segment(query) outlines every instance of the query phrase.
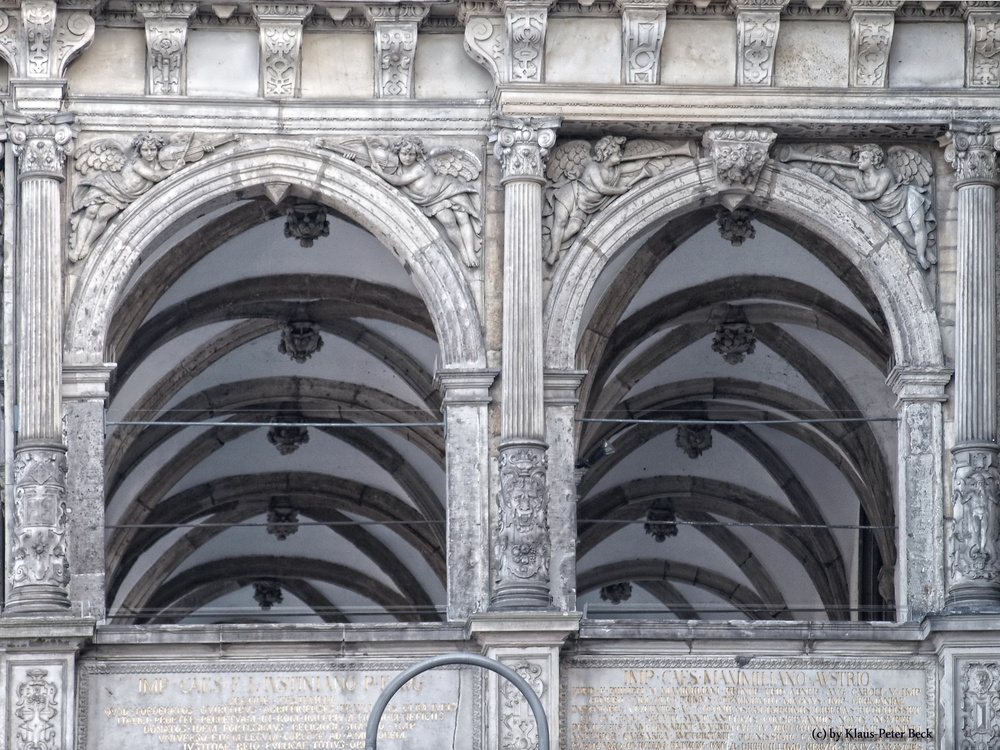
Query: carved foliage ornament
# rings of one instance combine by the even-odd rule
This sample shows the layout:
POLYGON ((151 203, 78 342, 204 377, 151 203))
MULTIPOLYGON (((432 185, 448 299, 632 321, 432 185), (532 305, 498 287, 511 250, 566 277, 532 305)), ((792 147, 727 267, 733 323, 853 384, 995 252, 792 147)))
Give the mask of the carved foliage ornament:
POLYGON ((311 5, 260 4, 251 6, 253 14, 259 25, 260 63, 260 90, 262 96, 270 98, 294 97, 298 94, 300 59, 303 23, 313 10, 311 5))
POLYGON ((746 356, 754 352, 756 343, 754 326, 750 324, 741 306, 728 308, 722 321, 717 325, 712 344, 712 350, 723 356, 726 362, 732 365, 742 364, 746 356))
MULTIPOLYGON (((501 708, 500 712, 501 732, 500 745, 503 750, 532 750, 538 747, 537 726, 526 699, 514 685, 507 680, 503 680, 500 684, 501 708)), ((527 682, 539 697, 544 693, 543 669, 540 665, 525 660, 511 665, 515 672, 527 682)))
POLYGON ((10 78, 60 78, 65 76, 66 67, 73 57, 84 49, 93 37, 95 25, 93 18, 86 12, 57 13, 55 0, 25 0, 20 5, 20 14, 0 11, 0 52, 11 66, 10 78))
POLYGON ((1000 666, 995 662, 973 662, 962 665, 960 681, 962 700, 960 723, 961 743, 958 750, 993 750, 1000 741, 1000 666))
POLYGON ((957 454, 953 466, 953 523, 951 552, 951 577, 954 582, 981 580, 992 581, 1000 574, 1000 475, 995 454, 987 451, 972 451, 957 454))
POLYGON ((750 194, 755 190, 762 171, 767 162, 769 151, 776 137, 775 132, 767 128, 718 128, 707 131, 703 137, 703 144, 712 160, 716 183, 724 205, 731 210, 735 208, 750 194))
POLYGON ((14 713, 16 717, 16 750, 55 750, 61 746, 58 741, 58 728, 55 720, 59 711, 59 705, 57 699, 58 689, 56 684, 48 678, 48 671, 41 669, 32 669, 27 672, 27 680, 17 685, 14 713))
POLYGON ((545 511, 545 461, 542 449, 520 448, 500 453, 499 463, 500 491, 498 496, 499 510, 499 529, 497 546, 498 580, 547 580, 550 544, 545 511))
POLYGON ((141 2, 136 5, 137 14, 145 19, 145 27, 147 50, 147 92, 154 95, 176 95, 185 93, 185 49, 189 19, 197 9, 197 4, 188 2, 141 2))
POLYGON ((18 450, 14 464, 15 486, 12 523, 10 583, 15 589, 20 586, 38 584, 63 587, 69 583, 70 577, 66 538, 66 529, 69 512, 66 503, 66 484, 67 462, 64 450, 39 448, 18 450))
POLYGON ((600 600, 609 602, 615 606, 631 598, 632 592, 632 584, 629 582, 619 582, 621 583, 612 584, 602 587, 600 591, 600 600))
POLYGON ((988 123, 975 123, 967 125, 954 126, 951 131, 941 138, 941 143, 945 147, 944 156, 956 171, 956 185, 981 183, 994 185, 997 181, 997 170, 996 153, 1000 145, 1000 134, 991 132, 988 123))
POLYGON ((73 116, 69 113, 49 116, 37 115, 25 116, 9 111, 5 114, 9 124, 9 138, 18 157, 18 166, 22 178, 45 177, 63 180, 66 158, 73 150, 75 132, 71 126, 73 116))
POLYGON ((560 123, 559 118, 525 118, 499 117, 494 120, 494 154, 501 164, 505 178, 520 178, 541 180, 543 176, 545 161, 556 139, 556 129, 560 123))
POLYGON ((305 444, 309 442, 308 428, 296 424, 280 422, 272 425, 267 432, 267 439, 278 451, 282 455, 289 455, 305 444))
POLYGON ((267 515, 267 521, 266 532, 283 541, 289 536, 297 533, 299 526, 299 513, 291 504, 290 498, 284 497, 277 497, 272 499, 267 515))
POLYGON ((280 586, 277 581, 269 580, 253 583, 254 591, 253 597, 263 611, 269 611, 274 605, 282 603, 283 599, 283 594, 280 586))

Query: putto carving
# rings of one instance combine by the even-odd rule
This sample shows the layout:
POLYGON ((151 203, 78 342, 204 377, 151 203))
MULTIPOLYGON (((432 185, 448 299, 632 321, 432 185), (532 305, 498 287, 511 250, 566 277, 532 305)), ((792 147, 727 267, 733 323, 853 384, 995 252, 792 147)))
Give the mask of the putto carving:
POLYGON ((309 442, 309 435, 306 427, 294 423, 294 418, 289 417, 287 421, 279 421, 272 424, 267 433, 267 439, 278 451, 282 455, 289 455, 305 444, 309 442))
POLYGON ((699 457, 707 450, 713 446, 711 425, 705 424, 679 424, 676 431, 675 443, 677 447, 684 451, 689 458, 695 459, 699 457))
POLYGON ((254 591, 253 597, 263 611, 268 611, 274 606, 283 602, 283 595, 281 587, 277 581, 270 580, 258 581, 253 583, 254 591))
POLYGON ((903 3, 899 2, 882 3, 876 8, 867 3, 853 3, 851 10, 851 48, 849 66, 849 78, 851 86, 862 87, 885 87, 888 83, 889 52, 891 47, 894 29, 894 9, 903 3))
POLYGON ((951 577, 954 582, 981 580, 992 581, 1000 574, 1000 474, 995 453, 973 450, 956 454, 953 466, 953 523, 951 553, 951 577))
POLYGON ((59 712, 58 691, 56 683, 49 679, 47 670, 37 668, 26 671, 27 679, 16 687, 16 703, 13 711, 17 721, 15 740, 17 750, 55 750, 61 745, 58 741, 59 732, 56 720, 59 712))
POLYGON ((308 360, 311 356, 322 348, 324 342, 320 334, 320 327, 316 322, 304 321, 291 321, 283 326, 278 351, 283 354, 287 354, 291 359, 301 364, 308 360))
POLYGON ((146 43, 147 47, 146 92, 152 95, 181 95, 186 93, 186 38, 190 19, 197 9, 197 4, 188 2, 141 2, 136 4, 136 14, 145 20, 146 43))
POLYGON ((1000 665, 995 662, 969 662, 962 665, 960 680, 962 701, 960 721, 961 742, 960 750, 991 750, 1000 744, 1000 665))
POLYGON ((301 247, 306 248, 312 247, 315 240, 321 237, 329 236, 330 228, 325 207, 319 204, 311 203, 299 203, 292 206, 287 210, 284 234, 286 238, 294 238, 298 240, 301 247))
POLYGON ((501 453, 499 461, 500 492, 498 496, 499 510, 499 529, 496 554, 498 565, 498 581, 502 584, 506 580, 528 580, 541 583, 548 580, 549 539, 545 509, 545 462, 542 450, 533 448, 519 448, 501 453))
POLYGON ((774 54, 779 32, 780 12, 790 0, 729 0, 736 11, 738 39, 738 77, 737 81, 738 85, 769 86, 773 83, 774 54))
POLYGON ((717 325, 712 344, 712 351, 722 355, 726 362, 732 365, 742 364, 747 355, 754 353, 756 342, 754 326, 750 324, 742 308, 738 306, 732 306, 727 309, 721 322, 717 325))
POLYGON ((67 463, 65 450, 56 448, 19 449, 14 462, 14 492, 9 579, 14 594, 24 587, 43 586, 53 591, 52 603, 62 603, 70 576, 66 539, 66 529, 69 513, 66 502, 66 483, 67 463))
POLYGON ((663 171, 674 162, 675 157, 693 157, 692 143, 684 142, 678 144, 645 139, 628 140, 617 136, 606 136, 594 143, 581 140, 566 141, 553 149, 546 171, 546 176, 550 182, 546 190, 543 211, 543 250, 545 262, 551 265, 557 261, 561 251, 569 246, 591 217, 617 196, 623 194, 642 181, 663 171))
POLYGON ((260 96, 267 98, 286 98, 298 96, 299 91, 300 53, 304 20, 312 13, 312 5, 256 4, 250 7, 259 27, 260 63, 260 96))
POLYGON ((72 195, 71 225, 69 258, 73 263, 85 259, 112 219, 125 208, 155 185, 188 164, 199 160, 219 146, 240 139, 237 135, 200 136, 190 133, 180 133, 165 137, 151 133, 136 135, 127 146, 117 139, 107 138, 93 141, 80 148, 75 158, 75 167, 80 176, 72 195))
POLYGON ((600 600, 609 602, 615 606, 630 599, 632 594, 632 584, 629 582, 621 582, 605 586, 600 589, 600 600))
POLYGON ((317 146, 328 149, 368 167, 387 182, 397 187, 428 216, 442 226, 447 237, 459 251, 462 261, 470 268, 478 267, 481 229, 479 179, 482 167, 481 161, 469 150, 457 147, 426 148, 419 137, 405 136, 392 142, 379 138, 333 143, 322 139, 315 142, 317 146))
POLYGON ((707 131, 703 137, 703 144, 712 160, 716 182, 723 204, 731 210, 736 208, 755 190, 762 171, 767 162, 769 150, 776 137, 775 131, 765 128, 718 128, 707 131))
POLYGON ((753 223, 756 215, 753 209, 738 207, 732 211, 720 205, 715 213, 721 237, 727 240, 734 246, 740 246, 748 239, 752 239, 757 235, 753 223))
POLYGON ((966 19, 967 39, 966 51, 967 55, 966 74, 966 85, 970 87, 985 88, 997 88, 1000 84, 1000 12, 995 9, 987 12, 977 12, 971 9, 966 19))
POLYGON ((283 541, 289 536, 297 533, 299 526, 299 513, 291 504, 290 498, 284 497, 273 498, 267 513, 267 524, 266 529, 268 533, 283 541))
POLYGON ((11 66, 10 78, 63 78, 70 61, 86 47, 93 38, 95 22, 88 12, 57 13, 55 0, 24 0, 20 5, 20 12, 0 12, 0 52, 11 66))
POLYGON ((36 177, 63 180, 67 154, 73 153, 75 132, 72 127, 73 117, 72 113, 63 113, 56 115, 25 115, 15 112, 9 111, 5 113, 8 123, 9 139, 18 158, 19 171, 22 177, 31 178, 36 177))
POLYGON ((857 199, 865 202, 899 234, 922 269, 928 269, 937 262, 933 233, 936 223, 929 190, 933 168, 929 160, 917 151, 903 146, 890 146, 887 150, 876 144, 861 144, 852 148, 838 145, 824 146, 784 147, 779 152, 779 160, 812 171, 857 199))
POLYGON ((963 123, 952 126, 951 130, 939 140, 945 148, 944 157, 955 170, 957 186, 976 183, 997 184, 997 170, 996 153, 1000 145, 1000 133, 992 133, 988 123, 963 123))

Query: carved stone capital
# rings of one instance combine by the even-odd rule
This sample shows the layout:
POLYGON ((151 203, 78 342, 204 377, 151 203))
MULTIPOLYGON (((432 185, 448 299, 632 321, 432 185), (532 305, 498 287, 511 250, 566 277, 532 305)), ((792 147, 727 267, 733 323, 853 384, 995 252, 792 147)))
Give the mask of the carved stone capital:
POLYGON ((856 87, 885 88, 888 83, 888 63, 894 28, 894 14, 896 9, 902 5, 902 0, 854 0, 847 5, 851 21, 851 43, 849 67, 849 75, 850 85, 856 87))
POLYGON ((940 142, 945 146, 944 157, 953 167, 956 173, 956 186, 975 184, 986 184, 995 186, 997 182, 997 168, 996 153, 1000 145, 1000 134, 992 132, 989 123, 957 123, 952 125, 950 131, 942 137, 940 142))
POLYGON ((755 190, 761 173, 767 161, 770 148, 776 137, 775 132, 767 128, 728 127, 709 129, 703 137, 703 144, 712 160, 717 185, 724 205, 732 211, 755 190))
POLYGON ((8 576, 11 595, 8 601, 8 609, 37 610, 60 609, 68 606, 67 586, 70 579, 66 532, 69 511, 66 504, 66 474, 68 470, 65 447, 51 445, 18 447, 14 464, 14 490, 10 516, 11 545, 8 576))
POLYGON ((730 0, 730 8, 736 12, 738 40, 737 85, 760 86, 769 86, 773 84, 774 54, 779 31, 780 12, 788 4, 789 0, 730 0))
POLYGON ((11 78, 28 78, 33 79, 62 78, 70 61, 90 43, 93 38, 95 24, 90 15, 83 12, 57 12, 56 0, 24 0, 20 5, 20 11, 0 12, 0 53, 11 66, 11 78))
POLYGON ((20 179, 45 178, 60 180, 64 179, 67 154, 72 154, 75 134, 71 124, 75 118, 72 113, 62 113, 54 115, 25 115, 9 111, 5 113, 8 124, 8 137, 18 158, 20 179))
POLYGON ((953 462, 953 523, 950 550, 950 579, 953 586, 982 583, 995 587, 1000 570, 1000 471, 996 446, 970 446, 956 449, 953 462))
POLYGON ((197 4, 189 2, 168 2, 141 2, 136 5, 136 14, 145 21, 147 51, 146 68, 146 92, 152 95, 181 95, 186 93, 186 36, 190 19, 197 9, 197 4))
POLYGON ((544 448, 537 445, 512 445, 501 449, 499 460, 500 491, 498 497, 499 510, 496 549, 496 588, 493 601, 496 608, 543 608, 549 605, 549 573, 550 543, 546 512, 546 468, 544 448))
POLYGON ((414 94, 413 68, 420 22, 428 15, 429 6, 409 5, 365 6, 366 17, 373 23, 375 31, 375 97, 380 98, 412 98, 414 94))
POLYGON ((623 55, 622 60, 622 81, 627 84, 658 84, 660 75, 659 63, 666 24, 666 13, 673 4, 675 0, 616 0, 616 6, 620 9, 622 16, 623 55))
POLYGON ((300 82, 300 58, 303 24, 312 12, 312 5, 255 4, 250 7, 259 27, 260 59, 260 93, 263 98, 291 98, 298 95, 300 82))
POLYGON ((491 139, 494 145, 494 154, 501 163, 505 179, 524 179, 542 181, 544 177, 545 161, 556 139, 556 131, 561 123, 560 118, 547 118, 531 117, 525 118, 501 116, 494 119, 493 126, 494 133, 491 139))

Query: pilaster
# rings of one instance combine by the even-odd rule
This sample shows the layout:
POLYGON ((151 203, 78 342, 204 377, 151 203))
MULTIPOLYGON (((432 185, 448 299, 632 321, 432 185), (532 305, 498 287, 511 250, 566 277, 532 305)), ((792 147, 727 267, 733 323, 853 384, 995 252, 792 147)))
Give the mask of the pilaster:
POLYGON ((414 98, 414 84, 413 67, 416 50, 419 24, 429 13, 429 6, 410 4, 396 5, 370 5, 365 7, 365 14, 373 25, 375 34, 374 55, 375 89, 374 94, 376 98, 414 98))
POLYGON ((546 515, 546 499, 542 346, 542 236, 541 215, 545 160, 554 142, 559 121, 555 118, 498 118, 494 121, 494 153, 502 165, 505 203, 501 429, 499 467, 499 525, 497 535, 495 588, 492 602, 495 609, 547 608, 551 602, 549 588, 550 543, 546 515))
POLYGON ((851 22, 851 43, 849 63, 849 82, 852 87, 875 88, 885 88, 888 84, 889 53, 891 48, 894 29, 895 11, 903 4, 903 0, 849 0, 846 4, 851 22))
POLYGON ((197 9, 197 4, 190 2, 172 2, 168 0, 163 2, 140 2, 136 4, 136 14, 145 21, 146 45, 146 93, 152 95, 184 95, 186 91, 186 43, 189 20, 197 9))
POLYGON ((259 28, 260 53, 260 94, 263 98, 280 99, 297 97, 300 92, 300 55, 304 21, 311 15, 314 6, 287 4, 252 4, 251 9, 259 28))
POLYGON ((997 387, 996 334, 996 225, 995 206, 997 179, 996 152, 1000 139, 985 123, 955 123, 945 138, 945 157, 955 169, 958 198, 955 372, 955 446, 953 450, 953 501, 949 556, 949 608, 962 611, 978 611, 1000 607, 1000 472, 996 431, 997 387))
POLYGON ((737 65, 737 86, 773 86, 773 75, 775 52, 778 39, 781 10, 788 4, 789 0, 730 0, 730 7, 736 12, 738 40, 737 65))
POLYGON ((443 393, 442 401, 448 445, 446 461, 448 511, 447 559, 448 563, 448 620, 464 620, 474 613, 486 611, 489 599, 489 572, 488 557, 483 552, 490 547, 489 498, 489 463, 488 407, 491 400, 489 390, 498 374, 496 370, 441 370, 436 376, 443 393))

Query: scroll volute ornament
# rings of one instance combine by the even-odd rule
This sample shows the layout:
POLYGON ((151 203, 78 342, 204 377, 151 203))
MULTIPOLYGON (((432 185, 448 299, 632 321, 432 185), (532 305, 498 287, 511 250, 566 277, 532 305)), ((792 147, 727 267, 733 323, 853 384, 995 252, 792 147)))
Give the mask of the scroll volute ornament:
POLYGON ((19 11, 0 11, 0 54, 11 67, 10 78, 47 79, 65 78, 66 69, 70 61, 91 43, 94 35, 95 24, 90 15, 84 12, 57 12, 56 0, 22 0, 19 11))
POLYGON ((992 132, 989 123, 955 124, 939 141, 944 147, 945 160, 956 170, 956 185, 981 183, 994 185, 998 183, 996 153, 1000 146, 1000 133, 992 132))

